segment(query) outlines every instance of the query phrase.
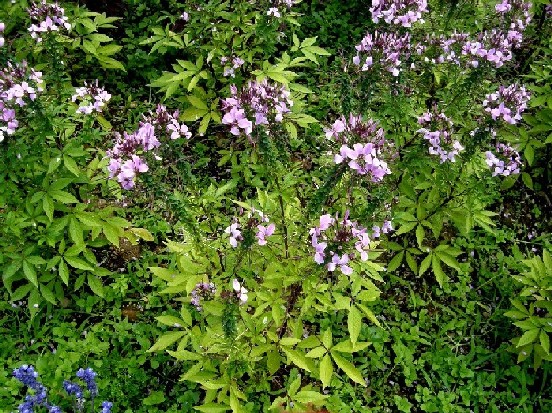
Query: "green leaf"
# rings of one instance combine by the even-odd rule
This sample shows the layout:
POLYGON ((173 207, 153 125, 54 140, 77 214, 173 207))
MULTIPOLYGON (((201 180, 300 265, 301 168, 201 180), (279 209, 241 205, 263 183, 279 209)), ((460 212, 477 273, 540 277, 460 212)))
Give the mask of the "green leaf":
POLYGON ((196 121, 203 117, 209 112, 207 108, 203 109, 199 109, 194 107, 191 107, 186 109, 180 114, 179 119, 182 121, 188 121, 186 122, 196 121))
POLYGON ((432 257, 432 270, 440 287, 443 287, 443 285, 448 279, 447 275, 444 272, 441 267, 439 258, 438 258, 436 254, 435 253, 432 257))
POLYGON ((307 360, 304 354, 300 351, 283 348, 282 347, 283 350, 292 362, 299 367, 305 370, 310 372, 310 368, 309 368, 307 360))
POLYGON ((103 228, 103 232, 107 240, 113 245, 117 247, 119 247, 119 239, 122 234, 122 229, 115 226, 107 223, 104 223, 103 228))
POLYGON ((46 299, 50 303, 55 305, 57 302, 56 298, 54 294, 50 288, 44 284, 40 284, 40 290, 42 297, 46 299))
POLYGON ((314 348, 307 353, 305 357, 310 358, 319 358, 323 356, 326 352, 326 350, 324 347, 320 346, 319 346, 315 348, 314 348))
POLYGON ((81 249, 85 249, 85 246, 83 238, 83 230, 79 223, 78 222, 74 217, 71 217, 69 223, 69 234, 71 239, 74 243, 76 245, 81 249))
POLYGON ((536 341, 538 336, 539 336, 540 330, 541 329, 536 328, 535 329, 529 330, 524 333, 521 337, 519 341, 516 346, 518 347, 522 347, 526 345, 530 344, 536 341))
POLYGON ((26 278, 37 288, 38 288, 38 280, 36 271, 34 266, 28 262, 27 261, 23 261, 23 271, 26 278))
POLYGON ((320 379, 322 383, 323 387, 327 387, 330 385, 333 373, 333 364, 332 362, 329 354, 326 354, 323 358, 320 364, 320 379))
POLYGON ((87 279, 88 285, 93 292, 97 295, 103 298, 104 297, 104 293, 103 284, 99 278, 92 274, 87 274, 87 279))
POLYGON ((33 284, 28 283, 19 287, 11 294, 10 299, 12 301, 19 301, 26 297, 33 288, 33 284))
POLYGON ((367 317, 369 319, 376 325, 379 327, 381 327, 381 325, 379 321, 371 310, 366 307, 365 305, 361 304, 357 304, 357 305, 364 313, 367 317))
POLYGON ((333 343, 332 333, 331 328, 327 328, 329 329, 326 329, 322 336, 322 342, 327 349, 329 349, 332 347, 333 343))
POLYGON ((225 412, 232 409, 230 408, 232 407, 213 403, 206 403, 206 404, 199 406, 194 406, 194 409, 204 413, 220 413, 225 412))
POLYGON ((52 199, 49 195, 45 194, 43 198, 43 209, 46 215, 49 219, 51 221, 53 221, 54 205, 54 203, 52 199))
POLYGON ((72 256, 67 256, 67 255, 63 257, 67 263, 74 268, 75 268, 87 271, 94 271, 94 267, 86 261, 80 258, 72 256))
POLYGON ((74 159, 68 155, 64 155, 63 158, 65 167, 72 173, 77 176, 81 175, 80 174, 80 171, 74 159))
POLYGON ((87 226, 92 228, 95 227, 102 227, 104 223, 96 214, 89 212, 77 212, 75 215, 80 222, 87 226))
POLYGON ((417 226, 416 231, 416 237, 418 246, 420 249, 424 247, 422 245, 424 240, 425 232, 423 227, 421 224, 417 226))
POLYGON ((550 339, 546 331, 542 330, 541 329, 540 336, 540 343, 543 349, 546 353, 546 354, 550 354, 550 339))
POLYGON ((165 401, 165 397, 164 392, 160 391, 154 391, 147 397, 142 400, 142 404, 148 406, 152 406, 158 404, 159 404, 165 401))
POLYGON ((141 228, 132 228, 129 230, 140 238, 148 242, 150 242, 154 241, 154 238, 152 234, 147 229, 141 228))
POLYGON ((365 387, 367 386, 363 376, 359 370, 351 363, 334 351, 331 352, 333 359, 339 368, 345 372, 350 379, 359 384, 365 387))
POLYGON ((166 349, 166 348, 174 343, 188 333, 187 331, 176 331, 168 333, 161 336, 151 348, 146 351, 148 352, 152 352, 166 349))
POLYGON ((51 190, 53 191, 49 191, 49 193, 52 197, 54 199, 64 204, 79 203, 78 199, 73 195, 67 192, 59 190, 51 190))
POLYGON ((173 327, 181 327, 187 323, 183 320, 177 317, 168 315, 163 315, 165 316, 159 316, 155 317, 156 320, 165 325, 173 327))
POLYGON ((362 315, 355 305, 352 305, 349 310, 347 322, 349 334, 350 334, 350 339, 354 346, 355 342, 356 343, 361 330, 362 324, 362 315))
POLYGON ((461 272, 460 264, 458 262, 454 257, 445 252, 441 251, 437 251, 436 254, 440 260, 450 267, 454 268, 455 269, 460 272, 461 272))
POLYGON ((208 106, 206 102, 199 98, 193 95, 189 96, 187 98, 192 105, 194 107, 198 109, 207 111, 208 110, 208 106))
POLYGON ((314 391, 303 390, 296 394, 292 399, 300 403, 304 403, 305 404, 310 403, 314 405, 320 405, 325 399, 329 397, 328 395, 322 395, 321 393, 314 391))
POLYGON ((68 286, 69 276, 69 271, 67 265, 63 259, 59 262, 58 268, 58 272, 60 277, 64 283, 64 284, 68 286))
POLYGON ((421 263, 419 268, 419 272, 418 275, 420 276, 424 274, 430 266, 433 254, 431 253, 427 255, 421 263))
POLYGON ((404 251, 401 251, 392 258, 389 263, 387 269, 390 273, 394 271, 399 267, 402 262, 404 255, 404 251))

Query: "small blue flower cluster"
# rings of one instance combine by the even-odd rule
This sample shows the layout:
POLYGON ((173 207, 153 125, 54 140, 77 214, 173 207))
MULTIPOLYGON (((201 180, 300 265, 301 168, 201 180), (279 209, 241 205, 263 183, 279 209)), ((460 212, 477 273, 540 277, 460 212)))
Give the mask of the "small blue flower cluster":
MULTIPOLYGON (((42 406, 46 408, 49 413, 63 413, 60 407, 53 405, 48 402, 47 391, 46 387, 37 380, 38 375, 33 366, 24 365, 13 370, 13 376, 25 386, 34 391, 34 395, 27 395, 24 402, 18 406, 18 413, 34 413, 36 408, 42 406)), ((75 375, 85 383, 90 396, 90 402, 93 411, 94 407, 94 399, 98 394, 98 389, 95 380, 96 374, 91 368, 81 369, 75 375)), ((84 392, 82 388, 79 384, 67 381, 64 381, 63 386, 68 395, 76 397, 76 411, 83 412, 84 403, 85 401, 84 392)), ((101 405, 102 410, 99 413, 111 413, 112 403, 105 400, 101 405)))

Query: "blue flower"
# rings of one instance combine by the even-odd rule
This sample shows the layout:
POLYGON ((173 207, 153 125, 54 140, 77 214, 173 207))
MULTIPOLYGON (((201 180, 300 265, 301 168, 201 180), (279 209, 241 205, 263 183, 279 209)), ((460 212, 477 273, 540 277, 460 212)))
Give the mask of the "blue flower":
POLYGON ((66 392, 70 395, 75 395, 78 400, 83 400, 84 398, 83 391, 81 387, 78 384, 71 382, 65 380, 63 383, 63 387, 66 392))
POLYGON ((81 367, 76 374, 77 377, 82 379, 86 384, 92 398, 96 397, 98 393, 97 385, 95 381, 96 373, 90 368, 82 369, 81 367))
POLYGON ((102 409, 100 413, 111 413, 111 409, 113 405, 111 402, 105 401, 102 404, 102 409))

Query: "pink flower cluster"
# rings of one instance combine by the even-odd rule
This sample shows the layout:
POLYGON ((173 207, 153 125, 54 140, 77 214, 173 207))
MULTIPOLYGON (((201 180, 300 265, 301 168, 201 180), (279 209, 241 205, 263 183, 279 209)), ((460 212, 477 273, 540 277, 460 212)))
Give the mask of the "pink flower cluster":
POLYGON ((508 123, 515 124, 521 119, 521 113, 527 108, 527 104, 530 98, 530 94, 526 90, 524 86, 514 84, 507 87, 504 86, 500 86, 498 91, 487 95, 486 96, 483 102, 483 106, 486 112, 490 113, 493 120, 501 118, 508 123))
POLYGON ((201 299, 211 298, 215 295, 216 291, 216 287, 214 283, 201 282, 197 283, 191 293, 192 298, 191 299, 191 303, 198 311, 202 311, 201 303, 201 299))
POLYGON ((111 99, 111 94, 107 93, 105 89, 98 86, 98 80, 97 80, 89 85, 85 82, 83 87, 76 88, 75 93, 72 97, 72 102, 81 101, 77 110, 78 113, 90 114, 95 111, 96 112, 101 113, 104 106, 111 99))
POLYGON ((383 147, 386 142, 384 136, 384 131, 377 122, 371 119, 364 121, 360 115, 356 115, 350 114, 348 119, 342 116, 334 122, 331 128, 325 128, 326 138, 335 140, 336 142, 343 143, 370 142, 374 143, 379 147, 383 147))
POLYGON ((37 42, 42 42, 41 33, 57 31, 61 29, 70 30, 71 26, 68 22, 68 18, 64 15, 64 9, 57 4, 49 4, 44 0, 38 4, 33 2, 31 6, 28 10, 32 23, 28 30, 31 34, 31 37, 37 40, 37 42))
MULTIPOLYGON (((370 237, 367 229, 361 226, 355 221, 349 220, 349 211, 347 211, 343 219, 339 219, 337 215, 333 217, 329 214, 320 216, 318 226, 313 228, 309 232, 311 236, 311 245, 315 249, 314 260, 317 264, 325 264, 328 270, 332 272, 339 268, 343 274, 350 275, 353 271, 350 265, 358 257, 362 261, 368 260, 368 252, 370 248, 370 237)), ((392 229, 391 221, 385 221, 382 227, 374 226, 372 236, 377 239, 382 233, 389 233, 392 229)))
POLYGON ((37 93, 43 91, 42 73, 27 67, 26 61, 19 64, 13 64, 8 61, 6 65, 0 72, 0 142, 4 140, 6 135, 13 135, 19 125, 16 115, 16 108, 25 106, 27 99, 33 101, 36 99, 37 93))
POLYGON ((520 0, 503 0, 503 2, 496 5, 497 16, 499 20, 498 28, 483 31, 472 37, 467 33, 454 33, 449 36, 441 36, 432 39, 428 37, 424 44, 420 43, 416 47, 417 54, 422 54, 427 51, 428 46, 436 45, 440 52, 437 58, 424 57, 426 62, 439 63, 449 62, 461 66, 478 67, 484 60, 498 69, 513 58, 513 49, 521 47, 523 37, 523 33, 531 19, 529 12, 530 4, 520 0))
POLYGON ((340 153, 334 155, 334 162, 337 164, 349 160, 348 165, 352 169, 361 175, 366 175, 370 176, 372 182, 380 182, 386 174, 391 174, 391 171, 388 167, 386 162, 379 158, 380 152, 375 144, 371 143, 362 144, 360 143, 355 143, 352 148, 351 148, 346 145, 341 146, 340 153))
POLYGON ((355 46, 358 54, 353 58, 353 62, 356 66, 360 66, 360 71, 367 71, 378 65, 390 73, 394 76, 398 76, 400 72, 401 59, 407 59, 410 55, 410 34, 407 33, 401 36, 397 33, 389 32, 388 33, 375 31, 374 33, 368 33, 362 40, 360 44, 355 46), (363 62, 361 59, 361 53, 367 54, 363 62))
POLYGON ((226 66, 224 69, 223 76, 226 77, 230 76, 231 78, 235 77, 235 70, 240 68, 245 62, 244 60, 236 56, 229 58, 225 56, 223 56, 220 60, 221 64, 225 65, 227 63, 231 63, 231 66, 226 66))
POLYGON ((502 143, 497 143, 496 148, 496 155, 490 151, 485 152, 486 158, 486 162, 493 172, 492 176, 502 175, 503 176, 507 176, 520 173, 521 158, 518 152, 514 148, 502 143))
POLYGON ((372 120, 364 121, 361 116, 356 116, 351 114, 348 120, 343 116, 334 122, 331 128, 325 130, 327 138, 333 139, 342 144, 339 153, 334 155, 334 163, 339 164, 345 161, 348 162, 348 166, 359 174, 370 176, 372 182, 380 182, 384 176, 391 173, 386 161, 382 160, 386 146, 386 142, 383 129, 378 126, 378 123, 372 120))
POLYGON ((425 126, 416 131, 419 133, 424 133, 424 138, 430 143, 429 153, 433 155, 439 155, 441 163, 448 161, 454 162, 457 155, 464 149, 460 142, 452 139, 452 132, 453 122, 443 113, 431 112, 427 112, 418 118, 418 124, 425 126))
MULTIPOLYGON (((288 9, 292 7, 294 3, 294 0, 274 0, 273 2, 273 6, 283 6, 281 5, 287 6, 288 9)), ((278 7, 271 7, 267 12, 268 17, 269 16, 273 16, 278 18, 282 16, 278 7)))
POLYGON ((411 27, 412 23, 419 21, 424 22, 421 14, 428 11, 427 0, 372 0, 372 6, 370 9, 374 23, 378 23, 380 19, 384 20, 387 24, 391 23, 403 26, 404 27, 411 27))
MULTIPOLYGON (((256 228, 255 237, 257 240, 258 245, 262 246, 267 244, 267 238, 274 234, 275 228, 275 224, 270 222, 269 218, 261 211, 251 208, 251 211, 247 215, 247 221, 243 226, 246 230, 256 228), (258 214, 258 218, 254 216, 258 214)), ((225 229, 225 233, 230 235, 229 241, 232 247, 236 248, 239 242, 244 240, 241 230, 242 226, 237 218, 235 217, 232 224, 225 229)))
POLYGON ((245 135, 254 144, 254 140, 252 134, 255 126, 264 125, 269 125, 276 122, 282 122, 284 114, 289 113, 294 102, 290 99, 290 92, 282 86, 270 85, 266 79, 261 82, 249 81, 246 87, 238 94, 235 84, 230 87, 232 97, 224 99, 222 103, 222 108, 225 112, 221 123, 231 126, 230 132, 236 136, 245 135))
POLYGON ((110 174, 110 178, 116 177, 119 183, 123 189, 132 189, 135 185, 135 179, 138 174, 146 172, 150 169, 146 162, 139 154, 145 152, 154 151, 161 146, 161 141, 156 137, 162 134, 169 135, 172 140, 182 137, 190 140, 191 134, 186 125, 178 123, 178 118, 179 112, 169 113, 164 105, 158 105, 155 113, 151 113, 143 116, 144 120, 140 124, 139 129, 131 134, 124 132, 122 136, 118 133, 115 134, 116 141, 113 149, 107 151, 107 157, 111 159, 108 167, 110 174))

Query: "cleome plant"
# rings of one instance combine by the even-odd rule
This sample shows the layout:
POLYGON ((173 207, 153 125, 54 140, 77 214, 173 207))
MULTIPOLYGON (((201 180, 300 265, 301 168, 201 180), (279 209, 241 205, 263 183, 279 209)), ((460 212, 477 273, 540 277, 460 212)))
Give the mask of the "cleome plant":
POLYGON ((0 6, 0 332, 8 337, 0 361, 30 392, 16 408, 21 390, 10 375, 0 375, 0 406, 14 406, 19 412, 203 412, 208 413, 549 411, 552 405, 550 337, 552 333, 550 191, 552 186, 550 70, 552 10, 545 0, 488 0, 475 2, 391 0, 353 1, 250 0, 70 2, 19 0, 0 6), (40 383, 37 371, 63 389, 70 401, 40 383), (83 364, 95 367, 77 370, 77 382, 61 380, 83 364), (112 401, 98 403, 100 392, 112 401))

